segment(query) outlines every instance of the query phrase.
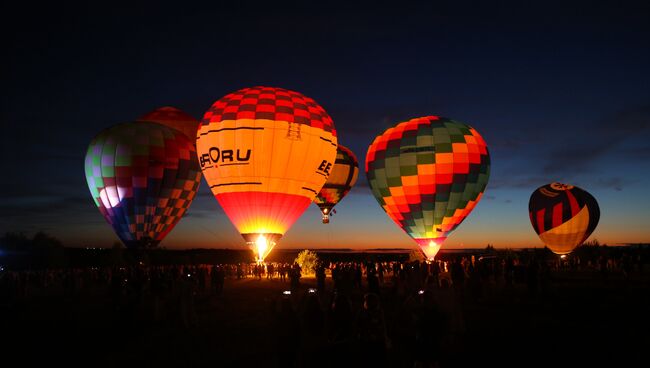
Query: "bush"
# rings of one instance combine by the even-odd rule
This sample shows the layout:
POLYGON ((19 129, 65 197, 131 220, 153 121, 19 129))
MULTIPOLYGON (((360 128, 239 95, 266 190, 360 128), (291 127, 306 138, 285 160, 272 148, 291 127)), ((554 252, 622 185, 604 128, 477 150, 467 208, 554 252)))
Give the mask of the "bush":
POLYGON ((309 250, 304 250, 300 252, 295 260, 295 262, 299 264, 302 270, 302 274, 314 274, 317 267, 319 261, 318 257, 316 253, 309 250))

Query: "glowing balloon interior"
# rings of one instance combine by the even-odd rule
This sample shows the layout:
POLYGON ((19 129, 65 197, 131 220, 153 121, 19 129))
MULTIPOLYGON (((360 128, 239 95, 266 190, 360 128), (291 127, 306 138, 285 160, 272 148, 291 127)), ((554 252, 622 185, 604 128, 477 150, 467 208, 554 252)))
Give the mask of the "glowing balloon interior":
POLYGON ((337 137, 332 119, 314 100, 299 93, 279 88, 265 87, 254 87, 240 90, 226 96, 215 102, 205 114, 196 138, 198 156, 202 170, 213 193, 229 218, 249 245, 257 249, 256 253, 260 255, 258 241, 262 235, 267 241, 266 254, 306 209, 329 177, 336 157, 337 137))
POLYGON ((342 200, 348 193, 357 181, 358 175, 358 162, 356 157, 352 151, 345 147, 339 144, 337 151, 336 160, 329 177, 324 185, 314 200, 321 210, 323 223, 329 223, 329 219, 332 208, 342 200))
POLYGON ((92 196, 101 213, 127 247, 139 248, 156 246, 173 228, 182 217, 194 198, 200 182, 201 175, 193 143, 180 132, 158 124, 147 122, 131 122, 117 125, 105 130, 95 137, 90 144, 85 159, 85 170, 87 182, 92 196))
POLYGON ((270 240, 266 238, 264 234, 260 234, 255 242, 254 249, 257 262, 263 262, 267 255, 268 255, 275 245, 275 242, 270 240))
POLYGON ((433 261, 435 257, 439 251, 442 245, 433 240, 429 240, 428 244, 423 238, 421 241, 418 241, 420 248, 425 255, 428 260, 433 261))
POLYGON ((595 229, 598 223, 600 215, 600 209, 594 197, 584 190, 574 186, 555 182, 541 187, 532 193, 529 203, 529 214, 532 226, 544 244, 556 254, 563 255, 570 253, 577 246, 583 243, 595 229))
POLYGON ((454 120, 435 116, 428 116, 399 123, 378 136, 369 147, 366 158, 366 172, 368 181, 373 194, 383 209, 394 222, 416 241, 427 258, 433 258, 449 234, 460 225, 480 200, 488 182, 490 169, 490 157, 485 141, 474 128, 454 120))

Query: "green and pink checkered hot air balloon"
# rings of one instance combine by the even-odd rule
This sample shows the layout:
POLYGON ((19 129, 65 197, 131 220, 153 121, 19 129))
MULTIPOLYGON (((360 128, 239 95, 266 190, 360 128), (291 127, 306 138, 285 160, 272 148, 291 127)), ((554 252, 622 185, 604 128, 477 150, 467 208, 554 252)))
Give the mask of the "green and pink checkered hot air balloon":
POLYGON ((95 203, 104 217, 127 247, 132 248, 146 248, 155 247, 174 227, 185 213, 195 196, 200 182, 201 175, 194 143, 181 132, 159 124, 150 122, 130 122, 113 126, 99 133, 90 143, 85 159, 85 170, 87 182, 95 203))

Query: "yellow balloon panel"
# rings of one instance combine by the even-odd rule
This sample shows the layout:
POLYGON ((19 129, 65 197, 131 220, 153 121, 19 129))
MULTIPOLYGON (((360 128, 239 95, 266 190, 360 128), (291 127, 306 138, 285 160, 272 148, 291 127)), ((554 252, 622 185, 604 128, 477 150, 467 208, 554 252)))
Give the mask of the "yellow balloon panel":
POLYGON ((350 173, 351 169, 347 166, 339 165, 336 165, 334 170, 332 172, 332 176, 328 180, 328 184, 334 186, 338 186, 349 185, 351 188, 355 184, 358 178, 358 168, 353 168, 352 177, 349 181, 348 185, 348 180, 350 173), (340 170, 338 167, 340 166, 340 170))
POLYGON ((585 206, 579 211, 577 215, 572 218, 568 221, 539 235, 541 240, 555 253, 560 255, 570 253, 574 248, 582 243, 586 237, 586 232, 589 222, 589 209, 585 206))

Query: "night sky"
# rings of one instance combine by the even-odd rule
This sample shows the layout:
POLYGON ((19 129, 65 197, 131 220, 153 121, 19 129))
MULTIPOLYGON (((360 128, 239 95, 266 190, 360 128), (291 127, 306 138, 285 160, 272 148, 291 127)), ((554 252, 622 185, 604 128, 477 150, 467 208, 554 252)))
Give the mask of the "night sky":
MULTIPOLYGON (((264 85, 293 89, 313 98, 333 117, 341 143, 353 149, 363 167, 367 148, 375 136, 401 120, 428 115, 446 116, 473 126, 483 135, 490 149, 493 170, 483 200, 444 245, 453 248, 542 246, 528 219, 528 200, 533 189, 555 180, 586 188, 598 201, 603 215, 591 239, 610 244, 650 242, 650 27, 650 2, 640 2, 490 1, 429 1, 413 5, 395 1, 352 6, 323 0, 318 7, 308 7, 306 1, 285 5, 276 2, 200 5, 178 2, 175 6, 145 5, 119 7, 112 2, 77 5, 2 5, 3 71, 0 202, 0 231, 48 232, 71 246, 109 246, 118 240, 93 203, 84 177, 84 156, 91 138, 106 127, 134 119, 158 106, 173 105, 198 118, 219 98, 240 88, 264 85)), ((339 204, 330 224, 322 226, 317 206, 311 206, 286 234, 278 247, 413 247, 417 245, 387 217, 370 193, 364 174, 352 192, 339 204)), ((202 247, 240 248, 245 245, 203 182, 189 213, 160 245, 169 248, 202 247)))

